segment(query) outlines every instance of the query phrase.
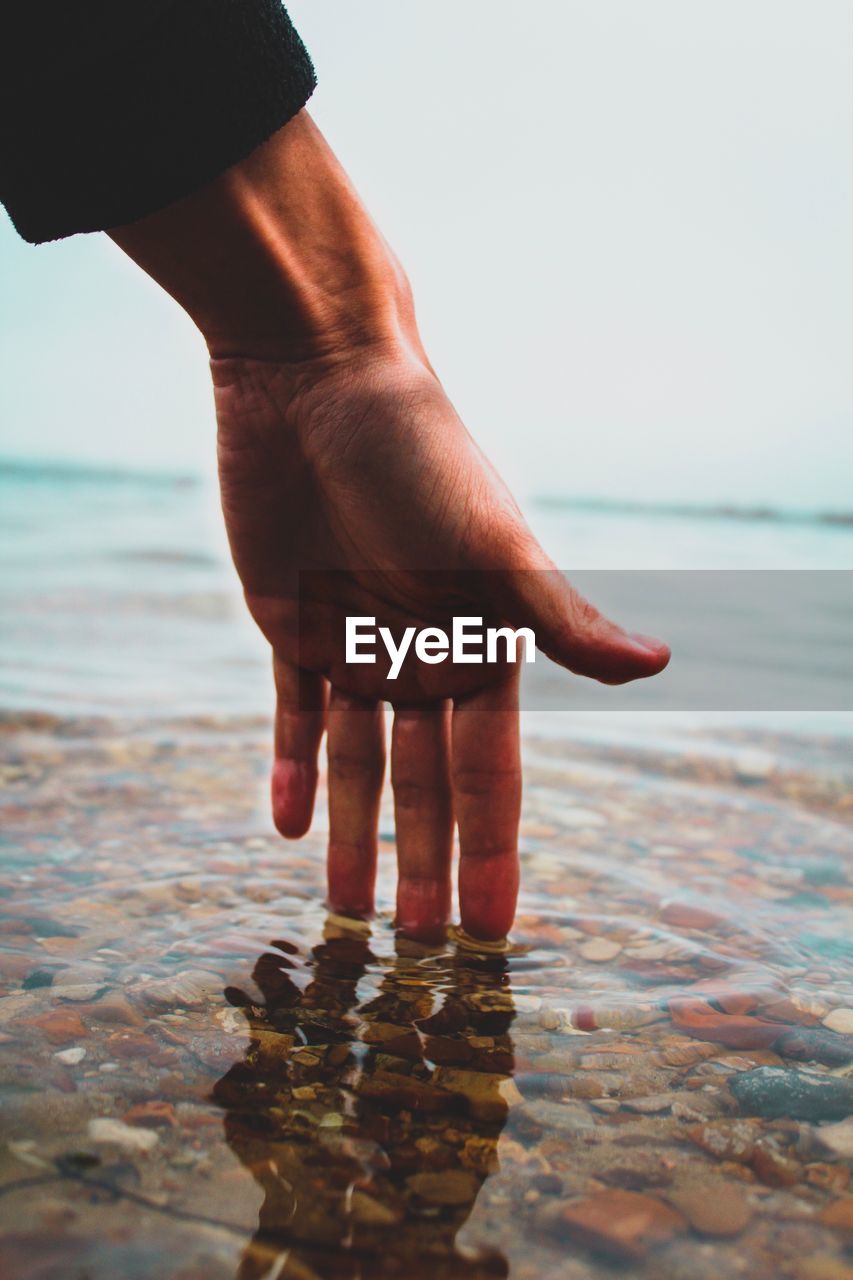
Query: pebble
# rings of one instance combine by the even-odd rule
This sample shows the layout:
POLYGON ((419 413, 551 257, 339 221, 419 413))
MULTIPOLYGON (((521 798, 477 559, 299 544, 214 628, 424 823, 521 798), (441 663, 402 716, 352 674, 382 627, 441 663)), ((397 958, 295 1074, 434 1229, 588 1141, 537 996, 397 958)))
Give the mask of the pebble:
POLYGON ((818 1163, 810 1163, 805 1169, 806 1181, 810 1184, 838 1194, 847 1190, 851 1180, 850 1168, 846 1164, 836 1163, 818 1163))
POLYGON ((758 783, 767 781, 772 775, 776 767, 776 761, 774 757, 763 751, 756 749, 745 749, 736 753, 733 761, 733 765, 736 777, 739 781, 747 783, 758 783))
POLYGON ((578 953, 583 960, 594 963, 603 963, 611 960, 621 953, 623 947, 615 941, 603 938, 594 938, 578 947, 578 953))
POLYGON ((224 983, 219 975, 202 969, 187 969, 149 983, 142 988, 140 993, 145 1003, 156 1008, 168 1009, 173 1007, 192 1008, 200 1008, 209 1004, 212 998, 221 995, 224 983))
POLYGON ((543 1099, 535 1099, 526 1103, 518 1117, 525 1123, 530 1122, 547 1133, 552 1132, 564 1135, 574 1135, 595 1130, 596 1122, 585 1107, 575 1103, 561 1103, 543 1099))
POLYGON ((661 912, 661 918, 665 923, 675 927, 703 930, 712 929, 723 922, 723 917, 719 914, 693 904, 679 901, 671 901, 664 906, 661 912))
POLYGON ((836 1200, 822 1210, 818 1216, 822 1224, 843 1233, 848 1236, 853 1237, 853 1196, 845 1196, 836 1200))
POLYGON ((782 1117, 812 1121, 843 1119, 853 1113, 853 1080, 829 1076, 818 1076, 791 1069, 768 1067, 761 1067, 731 1078, 729 1085, 742 1110, 748 1114, 772 1118, 782 1117))
POLYGON ((831 1030, 844 1034, 853 1034, 853 1008, 838 1008, 829 1013, 823 1020, 823 1025, 831 1030))
MULTIPOLYGON (((673 1181, 673 1162, 662 1158, 658 1153, 628 1146, 619 1149, 619 1154, 615 1161, 600 1170, 598 1177, 609 1186, 616 1187, 627 1190, 643 1190, 647 1188, 669 1186, 673 1181)), ((601 1158, 606 1158, 604 1151, 601 1158)))
POLYGON ((86 1056, 86 1049, 81 1046, 77 1046, 55 1052, 53 1056, 62 1063, 68 1065, 78 1065, 86 1056))
POLYGON ((622 1103, 623 1109, 641 1114, 656 1114, 670 1109, 673 1102, 673 1096, 668 1094, 659 1094, 629 1099, 622 1103))
POLYGON ((151 1099, 145 1102, 139 1103, 130 1108, 123 1118, 126 1124, 150 1127, 174 1127, 176 1122, 173 1104, 165 1100, 151 1099))
POLYGON ((103 1117, 90 1120, 87 1131, 91 1140, 98 1143, 112 1143, 128 1151, 149 1152, 159 1143, 159 1136, 151 1129, 144 1129, 132 1127, 118 1120, 103 1117))
POLYGON ((718 1120, 695 1126, 687 1131, 687 1135, 694 1143, 710 1154, 721 1160, 747 1163, 753 1154, 758 1131, 757 1125, 747 1120, 718 1120))
POLYGON ((782 1149, 772 1137, 766 1136, 758 1140, 749 1164, 765 1185, 777 1187, 794 1185, 801 1180, 803 1173, 802 1166, 782 1149))
POLYGON ((822 1126, 816 1130, 816 1137, 821 1145, 836 1155, 846 1159, 853 1159, 853 1116, 834 1124, 822 1126))
POLYGON ((395 1225, 401 1221, 403 1215, 401 1210, 384 1204, 373 1197, 362 1191, 353 1191, 350 1201, 350 1214, 354 1221, 367 1226, 390 1226, 395 1225))
POLYGON ((443 1206, 456 1206, 472 1204, 479 1190, 481 1180, 465 1169, 449 1169, 441 1172, 425 1172, 412 1175, 405 1180, 407 1188, 428 1204, 443 1206))
POLYGON ((583 1245, 621 1260, 640 1261, 651 1248, 666 1241, 687 1228, 681 1214, 655 1197, 632 1191, 606 1190, 567 1205, 562 1211, 562 1225, 569 1235, 583 1245))
POLYGON ((752 1209, 742 1189, 734 1184, 717 1180, 705 1184, 693 1186, 669 1193, 669 1200, 686 1218, 693 1230, 703 1235, 724 1237, 737 1235, 747 1226, 752 1216, 752 1209))
POLYGON ((93 1004, 87 1007, 87 1011, 96 1022, 131 1027, 139 1027, 143 1025, 145 1020, 141 1014, 120 991, 109 991, 93 1004))
POLYGON ((54 982, 51 993, 57 998, 63 1001, 74 1002, 86 1002, 94 1000, 105 988, 104 983, 78 983, 63 985, 58 985, 54 982))
POLYGON ((58 1008, 32 1019, 30 1025, 41 1030, 49 1042, 55 1044, 62 1044, 71 1040, 78 1040, 85 1037, 88 1033, 85 1025, 77 1012, 71 1009, 58 1008))
POLYGON ((450 1094, 464 1098, 471 1113, 481 1119, 488 1121, 504 1121, 509 1109, 520 1104, 523 1099, 512 1077, 501 1074, 440 1067, 434 1073, 433 1080, 436 1085, 450 1094))

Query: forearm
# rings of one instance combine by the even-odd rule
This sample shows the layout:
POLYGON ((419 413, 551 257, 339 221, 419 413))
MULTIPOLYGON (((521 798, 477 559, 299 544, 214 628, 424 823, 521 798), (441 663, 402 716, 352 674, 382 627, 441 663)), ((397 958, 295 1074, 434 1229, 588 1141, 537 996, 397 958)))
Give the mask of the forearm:
POLYGON ((304 110, 265 143, 206 187, 143 220, 110 230, 111 238, 181 304, 201 330, 213 357, 241 356, 297 363, 334 358, 359 348, 418 344, 407 281, 318 128, 304 110))

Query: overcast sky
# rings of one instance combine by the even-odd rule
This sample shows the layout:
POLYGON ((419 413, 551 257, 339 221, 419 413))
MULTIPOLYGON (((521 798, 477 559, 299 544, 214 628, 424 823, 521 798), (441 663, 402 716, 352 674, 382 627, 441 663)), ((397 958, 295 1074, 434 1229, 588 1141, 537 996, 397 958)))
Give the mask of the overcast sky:
MULTIPOLYGON (((853 9, 848 0, 714 0, 582 0, 293 0, 290 11, 314 56, 321 83, 311 108, 410 273, 430 355, 472 430, 523 499, 541 492, 653 499, 767 501, 800 506, 849 506, 853 466, 853 9)), ((177 309, 102 237, 91 236, 35 250, 19 242, 4 218, 0 230, 0 453, 209 468, 213 436, 202 346, 177 309)))

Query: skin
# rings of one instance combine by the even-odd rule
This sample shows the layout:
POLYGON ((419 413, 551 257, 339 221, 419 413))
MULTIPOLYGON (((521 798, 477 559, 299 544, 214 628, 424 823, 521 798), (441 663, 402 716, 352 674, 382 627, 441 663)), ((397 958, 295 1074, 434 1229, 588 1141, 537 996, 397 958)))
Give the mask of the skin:
POLYGON ((474 938, 500 939, 512 925, 518 889, 517 841, 521 799, 517 667, 417 666, 392 685, 385 665, 348 667, 342 660, 344 615, 373 615, 382 626, 447 624, 453 612, 533 628, 540 649, 575 673, 612 684, 654 675, 667 665, 670 650, 658 640, 628 635, 577 594, 556 570, 527 527, 515 503, 455 413, 422 347, 407 279, 309 115, 303 111, 255 152, 204 189, 142 221, 109 232, 114 240, 185 308, 207 340, 216 402, 221 497, 230 545, 249 609, 272 647, 277 700, 271 808, 283 836, 298 839, 311 824, 322 735, 327 735, 330 831, 328 857, 329 906, 339 913, 366 917, 373 911, 378 815, 385 770, 383 701, 395 707, 390 749, 398 848, 397 925, 411 937, 439 940, 449 919, 454 825, 460 834, 459 895, 462 925, 474 938))

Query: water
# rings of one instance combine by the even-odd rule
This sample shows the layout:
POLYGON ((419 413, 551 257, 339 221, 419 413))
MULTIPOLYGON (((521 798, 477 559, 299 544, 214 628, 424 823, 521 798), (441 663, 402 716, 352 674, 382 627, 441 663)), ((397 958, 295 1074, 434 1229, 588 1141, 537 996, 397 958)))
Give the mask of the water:
MULTIPOLYGON (((242 615, 205 486, 157 478, 77 476, 33 470, 0 474, 2 630, 2 856, 0 864, 0 1071, 4 1143, 0 1156, 0 1275, 149 1280, 511 1276, 518 1280, 590 1280, 620 1271, 641 1277, 842 1276, 849 1231, 853 1037, 849 717, 842 715, 547 714, 527 717, 522 897, 508 947, 480 952, 455 938, 431 950, 395 938, 392 923, 394 852, 390 805, 383 808, 378 917, 369 930, 327 915, 323 907, 323 819, 305 841, 286 846, 272 833, 266 807, 269 690, 267 657, 242 615)), ((624 513, 638 567, 684 567, 642 557, 665 542, 720 568, 739 540, 744 565, 774 565, 849 567, 849 530, 786 523, 775 543, 765 524, 624 513)), ((615 568, 613 513, 539 511, 558 561, 615 568)))

